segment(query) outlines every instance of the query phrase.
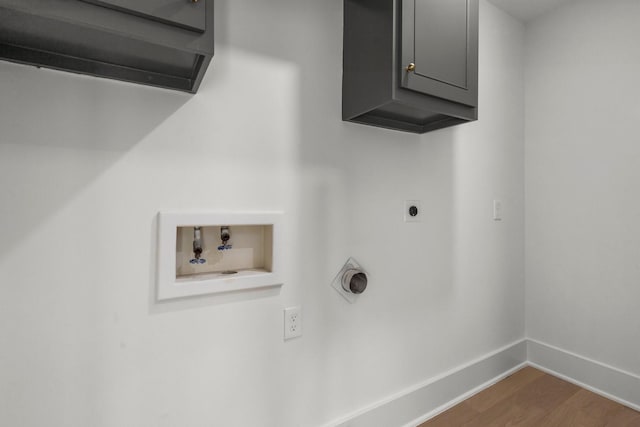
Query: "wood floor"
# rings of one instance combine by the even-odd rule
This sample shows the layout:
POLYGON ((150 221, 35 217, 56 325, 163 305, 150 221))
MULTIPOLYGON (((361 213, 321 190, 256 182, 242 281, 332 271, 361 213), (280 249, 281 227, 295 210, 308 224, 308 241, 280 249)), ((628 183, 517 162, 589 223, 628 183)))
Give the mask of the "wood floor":
POLYGON ((456 426, 475 427, 501 426, 568 427, 593 427, 597 426, 620 427, 640 427, 640 413, 567 382, 530 367, 526 367, 494 385, 421 425, 418 427, 452 427, 456 426))

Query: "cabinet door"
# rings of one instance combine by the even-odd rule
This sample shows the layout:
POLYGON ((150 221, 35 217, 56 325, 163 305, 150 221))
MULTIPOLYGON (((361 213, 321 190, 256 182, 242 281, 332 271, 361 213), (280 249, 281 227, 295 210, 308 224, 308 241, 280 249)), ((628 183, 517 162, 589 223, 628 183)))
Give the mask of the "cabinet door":
POLYGON ((401 28, 401 60, 399 73, 401 87, 471 106, 477 106, 477 84, 478 4, 477 0, 402 0, 401 28))
POLYGON ((96 0, 81 0, 87 2, 113 9, 170 25, 198 32, 204 32, 206 28, 206 17, 205 12, 206 0, 96 0))

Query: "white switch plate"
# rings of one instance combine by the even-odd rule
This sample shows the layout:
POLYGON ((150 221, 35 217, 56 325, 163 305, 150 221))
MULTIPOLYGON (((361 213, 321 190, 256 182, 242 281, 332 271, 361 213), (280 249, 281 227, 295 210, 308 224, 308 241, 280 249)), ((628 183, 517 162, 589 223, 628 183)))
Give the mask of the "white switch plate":
POLYGON ((493 220, 496 221, 501 221, 503 212, 502 211, 502 201, 500 200, 493 200, 493 220))
POLYGON ((406 200, 404 204, 404 222, 421 222, 422 213, 420 200, 406 200), (411 214, 415 212, 415 216, 411 214), (415 207, 416 210, 411 209, 415 207))
POLYGON ((284 310, 284 339, 286 340, 298 337, 302 335, 302 320, 301 309, 300 305, 295 307, 289 307, 284 310))

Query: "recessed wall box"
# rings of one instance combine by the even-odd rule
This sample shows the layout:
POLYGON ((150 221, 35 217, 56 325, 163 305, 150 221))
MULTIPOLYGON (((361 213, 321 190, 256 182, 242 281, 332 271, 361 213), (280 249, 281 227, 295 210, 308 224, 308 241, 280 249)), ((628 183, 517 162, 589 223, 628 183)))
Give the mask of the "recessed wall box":
POLYGON ((282 285, 281 276, 281 223, 282 213, 277 212, 257 213, 188 213, 160 212, 158 223, 158 254, 157 299, 161 300, 282 285))

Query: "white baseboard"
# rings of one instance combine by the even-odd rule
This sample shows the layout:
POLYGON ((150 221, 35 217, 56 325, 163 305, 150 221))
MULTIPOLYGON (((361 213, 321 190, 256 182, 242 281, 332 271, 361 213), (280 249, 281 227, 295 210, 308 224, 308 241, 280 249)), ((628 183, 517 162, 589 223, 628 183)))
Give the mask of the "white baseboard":
POLYGON ((415 419, 401 427, 415 427, 436 416, 442 413, 488 388, 523 368, 527 366, 526 361, 493 378, 486 382, 463 394, 422 416, 415 419))
POLYGON ((527 358, 529 365, 553 375, 636 410, 640 412, 640 376, 619 369, 535 340, 527 339, 527 358))
POLYGON ((324 427, 385 427, 398 426, 413 427, 443 411, 498 381, 526 364, 526 353, 527 349, 526 340, 520 340, 491 353, 401 392, 397 393, 392 396, 325 425, 324 427))
POLYGON ((523 339, 440 375, 324 425, 323 427, 415 427, 474 395, 525 366, 532 366, 631 408, 640 411, 640 376, 616 368, 532 339, 523 339))

